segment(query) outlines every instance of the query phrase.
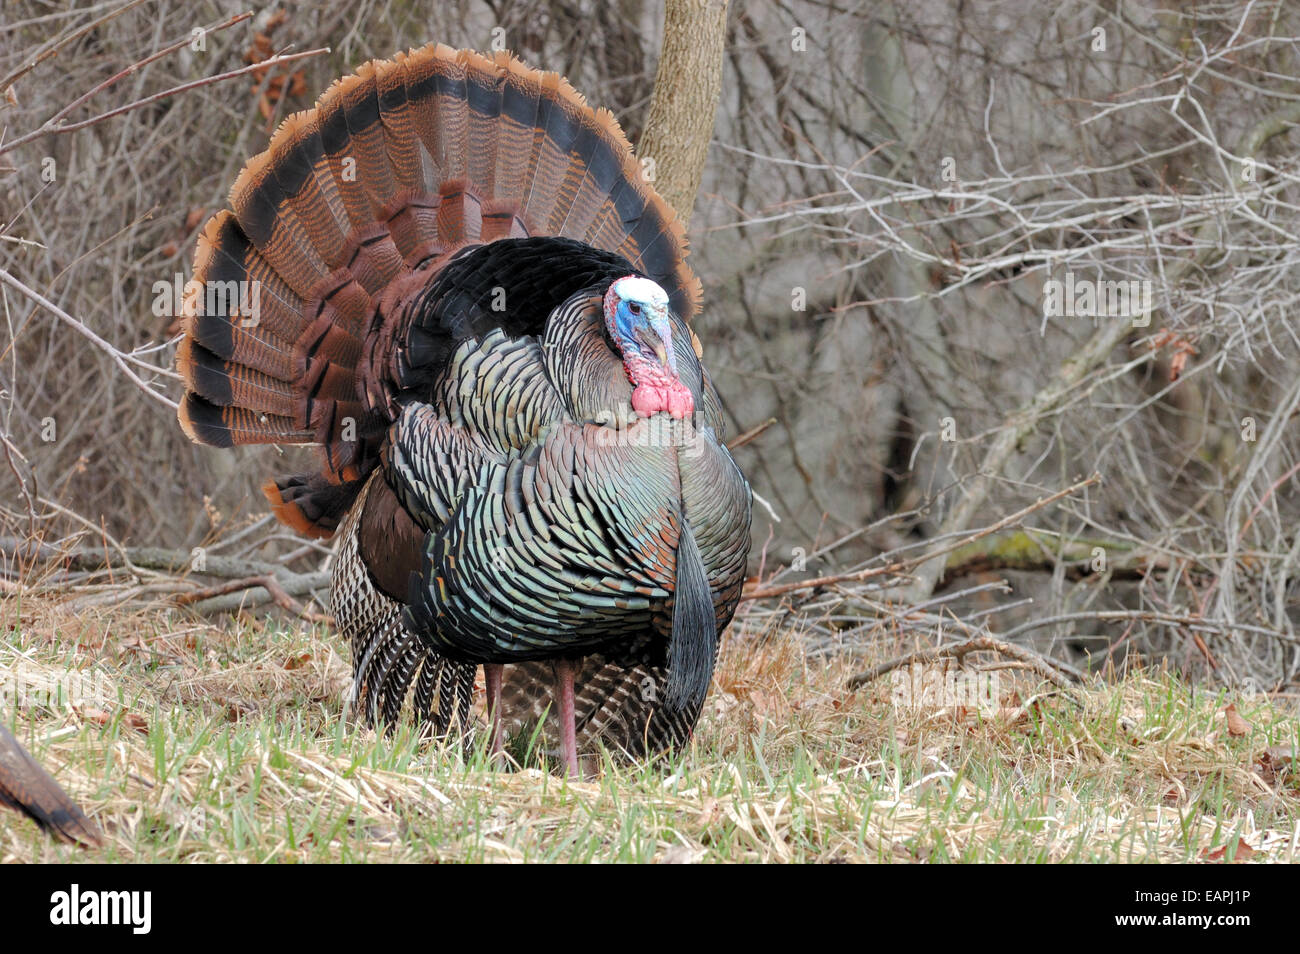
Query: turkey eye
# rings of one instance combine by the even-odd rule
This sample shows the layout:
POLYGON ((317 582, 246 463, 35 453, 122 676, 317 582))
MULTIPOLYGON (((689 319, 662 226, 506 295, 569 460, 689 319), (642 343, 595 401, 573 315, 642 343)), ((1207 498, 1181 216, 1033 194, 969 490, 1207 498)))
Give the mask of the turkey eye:
POLYGON ((635 315, 639 315, 641 312, 641 304, 634 302, 629 302, 628 307, 631 314, 635 315))

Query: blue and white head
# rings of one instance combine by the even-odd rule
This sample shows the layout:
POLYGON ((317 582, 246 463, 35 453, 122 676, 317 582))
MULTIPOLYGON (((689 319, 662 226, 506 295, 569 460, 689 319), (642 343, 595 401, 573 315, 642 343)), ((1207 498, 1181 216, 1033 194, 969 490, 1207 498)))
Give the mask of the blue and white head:
POLYGON ((669 300, 666 291, 652 279, 631 275, 612 282, 604 298, 604 313, 609 332, 626 358, 633 352, 642 352, 676 375, 675 355, 668 309, 669 300))
POLYGON ((613 281, 603 297, 604 315, 608 332, 623 357, 625 370, 634 387, 632 402, 634 409, 644 417, 665 410, 674 418, 688 417, 694 410, 693 394, 678 378, 668 294, 659 284, 645 277, 630 275, 613 281))

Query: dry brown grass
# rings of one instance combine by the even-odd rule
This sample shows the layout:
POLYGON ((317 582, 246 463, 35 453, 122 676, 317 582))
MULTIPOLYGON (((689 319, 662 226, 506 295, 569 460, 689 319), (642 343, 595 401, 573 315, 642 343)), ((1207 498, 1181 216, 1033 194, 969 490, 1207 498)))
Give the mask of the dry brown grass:
POLYGON ((1296 861, 1300 781, 1260 757, 1294 752, 1300 731, 1293 702, 1258 696, 1234 699, 1248 726, 1244 735, 1229 734, 1222 711, 1227 698, 1196 692, 1161 674, 1133 674, 1114 685, 1039 696, 1032 682, 1007 676, 997 710, 896 707, 888 679, 851 694, 843 690, 848 664, 807 662, 791 636, 761 642, 737 635, 728 640, 707 713, 691 750, 659 766, 606 764, 591 782, 567 783, 531 761, 516 771, 492 770, 481 753, 421 741, 406 730, 384 739, 344 722, 340 705, 349 665, 338 639, 323 628, 252 620, 213 625, 167 611, 65 611, 53 602, 9 598, 0 603, 0 672, 23 672, 30 690, 102 671, 112 698, 19 708, 15 730, 106 830, 107 848, 88 853, 54 843, 13 813, 0 814, 0 858, 6 861, 547 861, 1184 861, 1211 858, 1225 846, 1259 861, 1296 861))

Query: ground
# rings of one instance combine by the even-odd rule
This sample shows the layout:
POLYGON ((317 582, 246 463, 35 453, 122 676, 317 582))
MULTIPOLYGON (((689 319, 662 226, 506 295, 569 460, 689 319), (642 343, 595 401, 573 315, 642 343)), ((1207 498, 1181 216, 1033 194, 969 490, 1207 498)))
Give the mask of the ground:
POLYGON ((656 861, 1278 861, 1300 861, 1300 774, 1289 771, 1300 733, 1294 698, 1228 695, 1190 687, 1168 674, 1142 670, 1062 692, 1023 674, 1000 670, 1000 694, 991 708, 900 705, 899 688, 888 676, 854 693, 842 687, 864 660, 808 661, 791 634, 757 641, 732 628, 704 717, 691 749, 655 766, 605 764, 594 781, 566 782, 530 758, 516 771, 492 769, 482 753, 421 740, 407 729, 384 738, 350 724, 341 710, 349 666, 345 647, 325 625, 241 618, 207 623, 173 610, 67 612, 48 602, 9 596, 0 603, 0 673, 8 674, 2 711, 18 736, 105 830, 107 845, 96 852, 58 844, 13 812, 0 812, 0 861, 397 861, 656 861))

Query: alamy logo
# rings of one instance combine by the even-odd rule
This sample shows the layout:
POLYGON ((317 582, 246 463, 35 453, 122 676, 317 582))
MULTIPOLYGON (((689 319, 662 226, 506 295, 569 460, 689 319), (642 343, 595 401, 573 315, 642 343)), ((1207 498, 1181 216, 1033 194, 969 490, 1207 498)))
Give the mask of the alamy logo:
POLYGON ((137 935, 150 933, 151 927, 151 891, 82 891, 75 882, 68 891, 56 891, 51 896, 50 924, 61 926, 96 925, 129 925, 137 935))
POLYGON ((101 706, 116 698, 116 693, 107 673, 99 670, 54 672, 33 665, 20 657, 17 662, 0 670, 0 712, 13 707, 24 708, 38 707, 57 708, 92 705, 101 706))
POLYGON ((601 410, 594 415, 593 422, 602 425, 593 439, 599 447, 630 447, 677 448, 687 458, 694 459, 706 452, 707 446, 703 432, 680 420, 673 419, 663 414, 648 418, 629 419, 613 411, 601 410))
POLYGON ((970 671, 948 667, 927 666, 917 662, 891 672, 891 703, 898 708, 921 709, 944 709, 962 707, 988 712, 996 710, 1001 695, 997 671, 970 671))
POLYGON ((1089 317, 1131 319, 1135 327, 1145 327, 1150 324, 1153 299, 1153 289, 1151 280, 1136 280, 1114 281, 1077 278, 1072 271, 1066 271, 1063 280, 1051 279, 1044 283, 1043 300, 1043 317, 1089 317))
POLYGON ((174 317, 184 314, 198 316, 209 315, 236 316, 241 318, 240 325, 245 328, 258 326, 260 319, 260 293, 261 283, 257 280, 235 280, 202 282, 195 279, 185 281, 182 273, 176 273, 171 281, 157 280, 152 287, 153 296, 152 311, 156 317, 174 317))

